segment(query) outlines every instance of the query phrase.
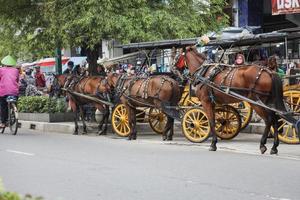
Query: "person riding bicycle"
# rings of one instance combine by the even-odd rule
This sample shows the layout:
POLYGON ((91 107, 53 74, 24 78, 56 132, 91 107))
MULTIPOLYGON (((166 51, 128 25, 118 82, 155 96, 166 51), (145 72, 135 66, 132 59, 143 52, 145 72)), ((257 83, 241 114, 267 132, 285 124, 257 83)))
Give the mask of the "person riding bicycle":
POLYGON ((3 65, 0 69, 0 97, 1 117, 1 121, 0 128, 5 128, 8 117, 8 105, 6 99, 9 96, 16 96, 16 98, 19 94, 19 72, 17 68, 15 68, 17 63, 16 61, 12 56, 8 55, 1 60, 1 64, 3 65))

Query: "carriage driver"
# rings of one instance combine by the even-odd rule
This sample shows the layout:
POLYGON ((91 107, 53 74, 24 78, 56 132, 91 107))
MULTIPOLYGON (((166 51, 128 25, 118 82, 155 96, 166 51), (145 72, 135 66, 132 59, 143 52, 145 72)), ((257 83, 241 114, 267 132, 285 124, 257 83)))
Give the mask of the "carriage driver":
POLYGON ((0 68, 0 97, 1 117, 1 121, 0 128, 5 128, 8 117, 8 105, 6 100, 7 96, 16 96, 16 98, 19 94, 19 71, 16 67, 15 69, 17 63, 15 59, 12 56, 8 55, 1 60, 1 64, 4 66, 0 68))

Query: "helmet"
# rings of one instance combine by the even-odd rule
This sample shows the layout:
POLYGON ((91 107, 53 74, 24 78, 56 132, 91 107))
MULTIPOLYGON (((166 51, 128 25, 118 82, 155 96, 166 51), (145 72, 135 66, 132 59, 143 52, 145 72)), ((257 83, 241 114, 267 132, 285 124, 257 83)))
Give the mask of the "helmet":
POLYGON ((16 66, 17 62, 16 61, 12 56, 9 55, 5 57, 1 60, 1 64, 5 65, 6 66, 16 66))

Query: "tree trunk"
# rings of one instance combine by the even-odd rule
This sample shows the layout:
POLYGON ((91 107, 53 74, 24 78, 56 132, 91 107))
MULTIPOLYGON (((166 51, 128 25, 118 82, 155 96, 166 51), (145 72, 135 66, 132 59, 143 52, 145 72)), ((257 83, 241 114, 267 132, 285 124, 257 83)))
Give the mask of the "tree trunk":
POLYGON ((100 43, 96 45, 92 48, 87 47, 86 49, 87 61, 89 65, 88 69, 89 75, 93 75, 97 74, 97 62, 99 55, 100 51, 101 43, 100 43))

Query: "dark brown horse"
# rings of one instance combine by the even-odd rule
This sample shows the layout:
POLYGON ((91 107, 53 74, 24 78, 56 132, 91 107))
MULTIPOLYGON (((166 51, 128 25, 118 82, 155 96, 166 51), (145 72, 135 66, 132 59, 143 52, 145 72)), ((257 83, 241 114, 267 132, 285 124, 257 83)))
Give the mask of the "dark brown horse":
MULTIPOLYGON (((229 87, 230 90, 255 101, 260 102, 282 111, 286 111, 283 100, 282 82, 281 81, 277 74, 265 67, 256 65, 247 65, 234 67, 218 64, 214 66, 210 65, 202 65, 206 58, 203 54, 199 53, 195 47, 186 47, 184 53, 180 56, 176 66, 179 68, 187 67, 193 80, 193 84, 196 85, 196 95, 201 101, 204 110, 210 122, 212 141, 210 148, 211 151, 216 151, 217 136, 215 129, 215 114, 214 112, 215 104, 228 104, 242 101, 210 87, 204 81, 212 82, 218 87, 229 87), (206 77, 204 79, 200 77, 206 77)), ((266 126, 260 142, 260 150, 262 154, 267 150, 266 145, 267 137, 272 125, 274 128, 274 143, 270 153, 276 155, 278 151, 277 148, 279 144, 278 134, 277 130, 279 126, 278 120, 279 118, 275 112, 256 105, 252 104, 253 109, 259 114, 264 121, 266 126)), ((284 119, 287 119, 294 125, 297 121, 287 114, 284 119)))
MULTIPOLYGON (((181 90, 178 82, 172 78, 168 76, 158 75, 153 76, 141 77, 122 75, 114 73, 108 73, 107 79, 108 83, 111 87, 115 89, 115 96, 124 104, 128 111, 128 116, 130 132, 128 139, 131 140, 135 140, 137 136, 136 125, 136 107, 155 107, 160 109, 163 108, 162 111, 166 110, 169 107, 176 106, 180 99, 181 95, 181 90)), ((166 127, 162 134, 163 140, 172 140, 174 130, 173 129, 174 119, 172 114, 165 112, 168 117, 166 127)))
POLYGON ((54 75, 53 83, 51 84, 49 90, 50 94, 52 93, 56 95, 65 94, 69 97, 69 104, 72 110, 75 114, 74 123, 75 121, 75 127, 74 134, 77 135, 78 133, 78 121, 79 117, 77 112, 80 111, 81 117, 83 124, 83 133, 87 133, 86 124, 84 119, 83 110, 83 106, 90 103, 92 104, 103 113, 102 121, 99 123, 98 130, 98 135, 106 134, 109 115, 109 108, 108 106, 98 102, 98 103, 92 100, 74 94, 74 92, 90 96, 90 97, 99 98, 103 100, 108 100, 108 93, 110 90, 109 86, 106 82, 105 77, 96 76, 84 77, 78 79, 70 89, 66 91, 62 90, 67 80, 72 75, 54 75), (104 129, 102 129, 104 123, 104 129))

